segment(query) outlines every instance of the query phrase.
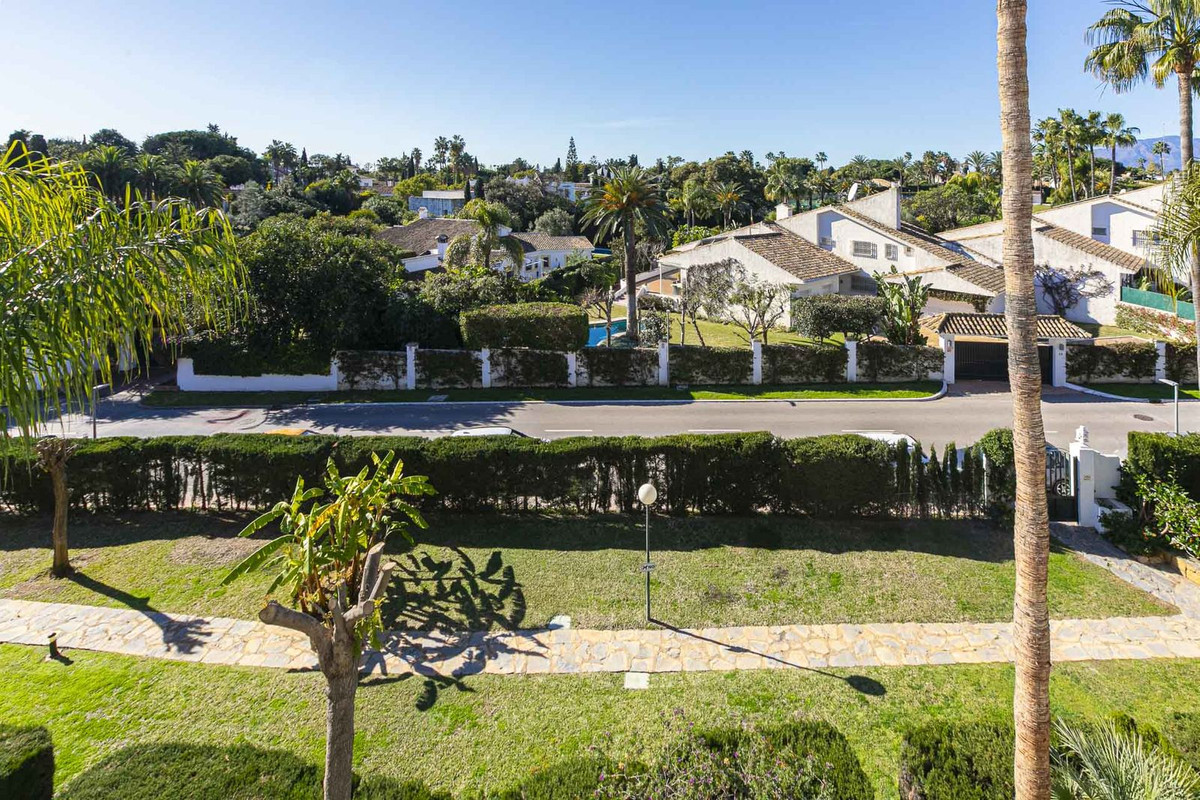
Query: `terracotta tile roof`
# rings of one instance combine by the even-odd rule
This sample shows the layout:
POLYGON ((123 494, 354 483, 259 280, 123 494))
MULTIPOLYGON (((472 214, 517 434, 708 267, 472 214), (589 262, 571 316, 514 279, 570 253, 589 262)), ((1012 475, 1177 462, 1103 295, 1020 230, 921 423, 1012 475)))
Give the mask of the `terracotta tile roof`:
MULTIPOLYGON (((1005 314, 985 314, 949 312, 921 318, 921 326, 939 334, 1007 339, 1008 335, 1005 314)), ((1091 339, 1092 335, 1060 316, 1050 315, 1038 315, 1037 320, 1037 338, 1091 339)))
POLYGON ((1146 259, 1062 227, 1056 226, 1038 217, 1034 217, 1034 232, 1080 251, 1131 271, 1136 271, 1146 265, 1146 259))
POLYGON ((859 272, 859 267, 815 245, 777 225, 769 224, 769 233, 751 234, 733 237, 737 243, 801 280, 809 280, 836 275, 859 272))
POLYGON ((472 234, 476 229, 474 221, 448 218, 427 218, 415 220, 406 225, 389 227, 378 233, 377 237, 417 254, 424 254, 436 249, 438 237, 444 234, 449 241, 462 234, 472 234))
POLYGON ((586 237, 581 235, 555 236, 539 232, 523 232, 512 234, 522 245, 526 252, 541 250, 582 250, 591 251, 595 245, 586 237))
POLYGON ((968 262, 947 267, 945 271, 995 295, 1003 293, 1005 289, 1003 268, 984 264, 968 262))

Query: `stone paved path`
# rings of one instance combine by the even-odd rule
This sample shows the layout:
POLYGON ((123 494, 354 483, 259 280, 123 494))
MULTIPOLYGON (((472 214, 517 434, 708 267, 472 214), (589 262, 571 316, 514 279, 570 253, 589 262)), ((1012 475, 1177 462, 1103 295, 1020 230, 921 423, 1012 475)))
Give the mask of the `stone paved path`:
MULTIPOLYGON (((1004 662, 1013 660, 1010 623, 905 623, 765 626, 688 630, 667 628, 644 630, 532 630, 513 633, 389 634, 382 652, 366 655, 366 666, 381 673, 462 676, 482 673, 509 674, 608 672, 662 672, 745 669, 849 667, 1004 662)), ((0 599, 0 641, 45 646, 51 630, 59 634, 59 646, 204 663, 309 670, 316 662, 302 635, 256 622, 79 605, 0 599)), ((1158 617, 1052 621, 1052 658, 1056 661, 1168 658, 1200 658, 1200 587, 1162 570, 1136 563, 1089 531, 1059 526, 1054 535, 1089 559, 1180 610, 1179 614, 1158 617)))

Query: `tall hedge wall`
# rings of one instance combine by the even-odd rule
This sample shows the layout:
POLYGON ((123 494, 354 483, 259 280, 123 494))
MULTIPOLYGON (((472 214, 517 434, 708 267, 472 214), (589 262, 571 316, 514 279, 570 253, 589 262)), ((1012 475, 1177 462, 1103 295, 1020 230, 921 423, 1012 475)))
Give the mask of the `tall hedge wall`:
POLYGON ((669 375, 671 384, 703 385, 707 384, 724 385, 745 384, 751 381, 753 370, 753 354, 750 348, 711 347, 672 345, 669 349, 669 375))
POLYGON ((490 356, 492 386, 533 387, 564 387, 568 385, 568 373, 567 358, 563 353, 538 350, 502 348, 491 351, 490 356))
POLYGON ((464 312, 460 318, 464 346, 469 349, 516 347, 574 352, 585 347, 588 341, 588 320, 586 312, 579 306, 562 303, 522 303, 490 306, 464 312))
POLYGON ((1083 383, 1100 382, 1154 382, 1157 352, 1154 342, 1115 342, 1110 344, 1069 344, 1067 351, 1067 376, 1070 381, 1083 383))
POLYGON ((763 345, 762 350, 762 376, 764 384, 813 383, 827 383, 844 382, 848 352, 843 346, 821 344, 809 346, 797 345, 763 345))
POLYGON ((866 341, 858 343, 857 350, 859 380, 864 379, 870 382, 885 381, 918 381, 927 380, 930 373, 941 373, 944 367, 944 355, 939 348, 921 345, 900 345, 879 341, 866 341))
POLYGON ((419 349, 416 354, 416 384, 422 388, 477 388, 482 386, 482 362, 477 353, 467 350, 429 350, 419 349))
MULTIPOLYGON (((981 481, 971 473, 940 465, 936 455, 926 463, 914 453, 850 434, 783 440, 764 433, 656 437, 579 437, 549 441, 512 437, 294 437, 259 434, 81 440, 67 471, 72 506, 111 513, 133 509, 216 508, 259 509, 289 496, 298 475, 311 485, 318 482, 330 457, 343 473, 367 466, 372 452, 396 451, 410 473, 427 475, 439 494, 424 500, 427 506, 464 510, 497 509, 504 510, 555 509, 578 512, 637 509, 636 488, 649 479, 660 488, 660 508, 669 513, 742 514, 762 510, 825 517, 869 515, 916 516, 970 516, 982 513, 981 481)), ((8 460, 7 480, 0 488, 0 506, 20 512, 49 511, 53 503, 48 478, 34 467, 31 454, 15 450, 8 460)))
POLYGON ((633 386, 656 385, 658 374, 658 350, 652 348, 588 347, 579 352, 578 367, 582 378, 578 385, 595 386, 633 386))
POLYGON ((1195 384, 1197 380, 1196 344, 1178 344, 1172 343, 1167 345, 1167 377, 1180 383, 1195 384))

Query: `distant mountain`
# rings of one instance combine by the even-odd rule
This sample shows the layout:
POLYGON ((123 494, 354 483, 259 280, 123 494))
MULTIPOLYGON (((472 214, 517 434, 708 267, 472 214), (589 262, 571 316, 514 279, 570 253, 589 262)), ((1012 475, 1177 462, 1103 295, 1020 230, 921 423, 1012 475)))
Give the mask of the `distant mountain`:
MULTIPOLYGON (((1167 171, 1178 170, 1181 165, 1181 158, 1179 150, 1180 139, 1178 135, 1143 139, 1131 147, 1118 147, 1117 152, 1117 161, 1127 167, 1138 166, 1138 158, 1144 158, 1147 164, 1152 162, 1158 165, 1158 157, 1153 154, 1152 149, 1155 143, 1162 141, 1167 142, 1170 147, 1170 153, 1166 155, 1164 160, 1167 171)), ((1109 157, 1110 151, 1108 147, 1097 147, 1095 151, 1097 156, 1109 157)), ((1194 139, 1194 152, 1200 152, 1200 139, 1194 139)))

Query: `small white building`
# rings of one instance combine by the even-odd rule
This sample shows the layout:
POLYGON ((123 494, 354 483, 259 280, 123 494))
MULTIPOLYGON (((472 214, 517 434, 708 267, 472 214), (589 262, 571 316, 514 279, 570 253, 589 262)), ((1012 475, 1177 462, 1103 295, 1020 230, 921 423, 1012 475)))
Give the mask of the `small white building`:
POLYGON ((523 186, 536 182, 540 184, 544 193, 561 197, 567 200, 570 204, 574 205, 586 198, 591 189, 591 184, 587 182, 557 181, 544 181, 529 174, 518 178, 509 177, 508 180, 523 186))
POLYGON ((423 207, 429 217, 449 217, 457 213, 464 207, 466 203, 465 189, 456 189, 454 190, 425 190, 420 197, 412 196, 408 197, 408 206, 410 211, 419 212, 423 207))

